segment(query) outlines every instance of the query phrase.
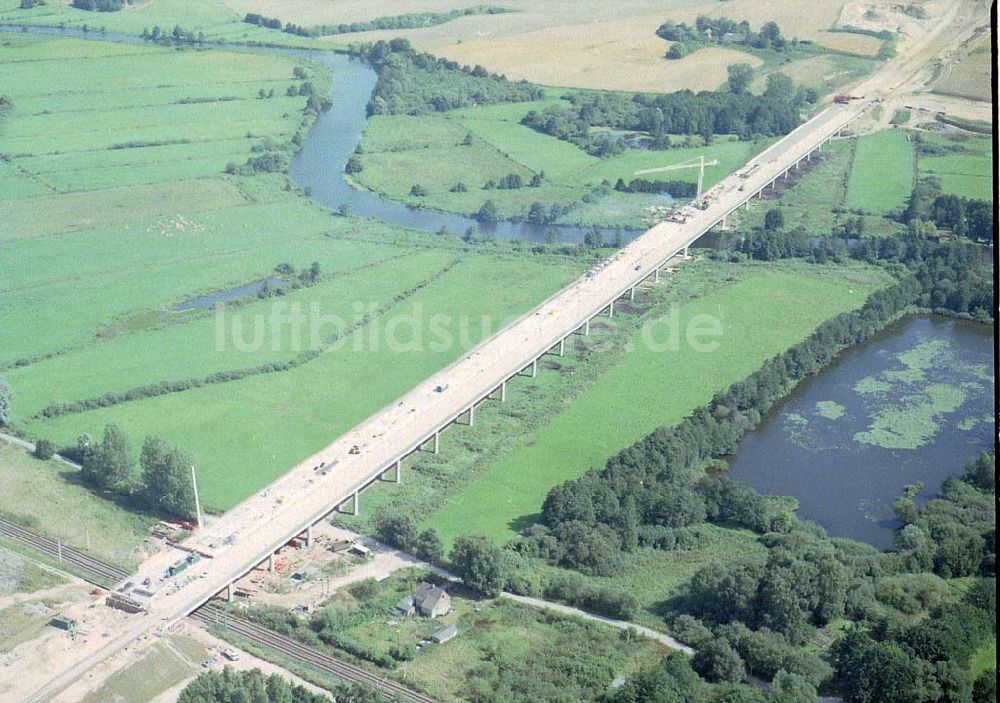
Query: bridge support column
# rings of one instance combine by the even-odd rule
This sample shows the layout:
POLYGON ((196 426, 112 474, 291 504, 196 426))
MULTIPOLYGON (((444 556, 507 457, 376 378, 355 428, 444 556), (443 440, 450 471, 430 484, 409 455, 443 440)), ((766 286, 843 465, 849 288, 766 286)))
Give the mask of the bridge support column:
POLYGON ((268 561, 268 571, 273 573, 275 570, 275 553, 273 552, 269 554, 268 561))
POLYGON ((359 513, 359 492, 354 492, 351 497, 351 510, 350 514, 356 517, 359 513))
POLYGON ((531 370, 531 377, 533 378, 537 377, 538 365, 537 359, 536 359, 532 361, 531 370))
POLYGON ((502 381, 500 388, 500 402, 506 402, 506 391, 507 381, 502 381))
POLYGON ((394 482, 401 485, 401 466, 402 460, 397 460, 394 465, 394 482))
POLYGON ((609 302, 608 311, 608 315, 609 319, 613 318, 614 312, 614 302, 613 300, 610 304, 609 302))
POLYGON ((587 319, 584 325, 584 336, 589 336, 590 332, 590 319, 587 319))
POLYGON ((559 345, 559 351, 558 353, 560 357, 566 356, 565 355, 565 338, 564 338, 560 340, 559 345))
POLYGON ((227 602, 232 602, 234 597, 234 583, 228 583, 226 591, 226 598, 227 602))
POLYGON ((750 205, 750 200, 749 198, 745 201, 744 206, 744 207, 747 211, 749 209, 750 205))
POLYGON ((435 431, 433 441, 433 454, 439 454, 440 450, 440 433, 435 431))
POLYGON ((721 221, 720 225, 722 229, 729 229, 729 224, 728 220, 729 214, 727 213, 728 214, 724 215, 721 221))
POLYGON ((634 301, 635 299, 635 294, 636 290, 635 286, 630 287, 629 296, 630 301, 634 301))
POLYGON ((788 174, 788 169, 786 169, 783 174, 783 179, 786 180, 787 180, 788 174))
POLYGON ((311 547, 313 543, 313 525, 309 525, 306 530, 306 534, 305 541, 307 547, 311 547))
POLYGON ((470 406, 468 413, 468 421, 469 427, 474 427, 475 419, 475 404, 470 406))

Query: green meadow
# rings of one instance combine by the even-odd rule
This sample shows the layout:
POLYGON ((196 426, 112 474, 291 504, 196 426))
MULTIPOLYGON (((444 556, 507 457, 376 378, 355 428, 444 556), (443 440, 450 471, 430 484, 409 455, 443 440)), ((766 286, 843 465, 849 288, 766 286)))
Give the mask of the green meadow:
MULTIPOLYGON (((762 144, 721 136, 705 147, 699 138, 675 137, 678 147, 665 151, 630 150, 610 158, 593 157, 572 144, 537 132, 519 123, 528 110, 539 110, 561 101, 553 98, 531 103, 494 105, 456 110, 444 114, 413 116, 375 116, 368 122, 362 142, 362 171, 353 175, 357 182, 390 198, 430 208, 472 214, 487 200, 493 200, 504 217, 524 215, 534 202, 573 208, 558 221, 569 224, 641 226, 650 222, 648 208, 664 201, 656 194, 625 194, 607 190, 619 179, 631 181, 638 170, 683 163, 702 156, 720 163, 705 170, 706 189, 740 167, 762 144), (497 181, 509 174, 518 174, 526 185, 517 189, 483 189, 487 181, 497 181), (541 186, 528 187, 528 183, 535 174, 543 176, 541 186), (414 184, 426 189, 426 195, 411 195, 414 184), (452 191, 461 182, 465 192, 452 191), (468 134, 472 143, 464 143, 468 134)), ((696 183, 697 169, 691 168, 654 177, 696 183)))
POLYGON ((707 325, 706 319, 721 319, 722 333, 717 339, 718 347, 711 351, 694 351, 682 339, 677 350, 656 348, 667 340, 669 324, 648 325, 632 335, 630 348, 619 363, 529 437, 519 449, 497 459, 481 477, 448 500, 428 520, 449 544, 456 536, 471 531, 482 532, 504 541, 514 535, 512 528, 534 518, 550 487, 604 464, 609 456, 628 446, 657 427, 673 425, 693 409, 708 402, 714 393, 747 376, 765 361, 806 336, 823 320, 861 305, 869 293, 883 283, 883 276, 862 270, 848 271, 805 270, 800 272, 763 271, 685 304, 678 309, 678 328, 683 336, 689 325, 707 325))
MULTIPOLYGON (((0 134, 0 213, 0 370, 15 388, 14 421, 26 433, 70 445, 83 432, 99 435, 107 423, 119 422, 138 445, 146 434, 157 434, 192 451, 197 460, 204 504, 215 511, 228 508, 455 358, 490 331, 567 283, 586 265, 580 257, 524 254, 522 247, 486 242, 469 245, 452 236, 427 236, 363 220, 335 216, 299 195, 283 174, 226 175, 227 163, 243 164, 265 144, 289 154, 291 138, 303 126, 305 97, 285 95, 299 68, 320 86, 331 80, 328 72, 311 64, 278 56, 142 46, 14 33, 0 36, 0 63, 10 75, 3 89, 15 105, 0 134), (223 341, 210 310, 173 310, 190 299, 265 280, 282 263, 299 271, 318 263, 318 279, 279 298, 238 300, 228 307, 223 341), (128 402, 50 417, 39 414, 49 406, 248 368, 256 375, 165 396, 132 395, 128 402), (290 327, 257 345, 243 344, 275 309, 310 311, 345 321, 306 328, 295 338, 290 327), (413 335, 427 335, 431 316, 475 322, 468 331, 452 329, 456 342, 431 353, 413 335), (346 344, 289 370, 263 373, 262 365, 292 362, 317 339, 328 342, 340 334, 346 344), (414 317, 412 328, 396 327, 402 349, 384 341, 394 318, 414 317), (68 61, 85 66, 68 86, 61 82, 68 61), (492 317, 493 329, 477 324, 484 314, 492 317)), ((48 476, 54 487, 69 476, 48 476)))
POLYGON ((920 175, 924 177, 931 176, 937 178, 944 193, 972 199, 993 200, 993 170, 992 145, 989 138, 975 137, 959 140, 933 135, 924 134, 921 139, 926 143, 956 150, 952 153, 931 156, 921 155, 918 162, 920 175))
POLYGON ((851 209, 878 215, 886 215, 902 209, 911 193, 914 179, 914 151, 911 134, 904 130, 888 130, 858 138, 847 190, 847 206, 851 209))
POLYGON ((156 26, 169 33, 177 25, 187 31, 202 34, 205 40, 220 42, 278 44, 292 46, 315 46, 314 40, 263 28, 242 21, 242 16, 222 3, 199 0, 156 0, 152 2, 138 2, 119 12, 100 12, 79 10, 70 6, 69 0, 50 0, 45 4, 31 9, 20 9, 20 0, 0 0, 0 24, 54 26, 86 29, 99 36, 101 30, 138 36, 156 26))

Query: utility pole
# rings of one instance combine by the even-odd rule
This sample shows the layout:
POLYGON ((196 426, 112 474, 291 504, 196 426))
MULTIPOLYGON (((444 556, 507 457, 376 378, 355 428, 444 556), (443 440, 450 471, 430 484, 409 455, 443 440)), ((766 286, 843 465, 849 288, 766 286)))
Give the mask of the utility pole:
POLYGON ((196 516, 198 528, 201 529, 203 525, 202 522, 202 517, 196 479, 195 466, 191 465, 191 472, 192 482, 196 511, 196 516))

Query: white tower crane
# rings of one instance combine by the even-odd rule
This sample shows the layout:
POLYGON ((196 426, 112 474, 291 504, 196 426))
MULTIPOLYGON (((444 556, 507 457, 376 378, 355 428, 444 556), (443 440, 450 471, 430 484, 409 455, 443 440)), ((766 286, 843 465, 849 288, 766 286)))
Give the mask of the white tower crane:
POLYGON ((644 169, 634 172, 635 176, 657 173, 690 168, 699 168, 699 173, 697 187, 696 199, 701 197, 703 186, 705 167, 718 165, 719 161, 715 159, 706 162, 704 155, 681 163, 655 168, 644 169))

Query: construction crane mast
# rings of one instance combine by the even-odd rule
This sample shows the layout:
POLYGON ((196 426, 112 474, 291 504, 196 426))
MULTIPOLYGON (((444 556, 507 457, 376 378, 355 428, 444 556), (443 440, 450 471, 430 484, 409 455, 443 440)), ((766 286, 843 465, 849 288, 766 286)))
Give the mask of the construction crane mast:
POLYGON ((644 169, 634 172, 635 176, 692 168, 699 168, 699 173, 697 187, 696 199, 701 197, 703 186, 705 167, 718 165, 719 161, 715 159, 707 161, 703 155, 695 159, 680 163, 656 168, 644 169))

